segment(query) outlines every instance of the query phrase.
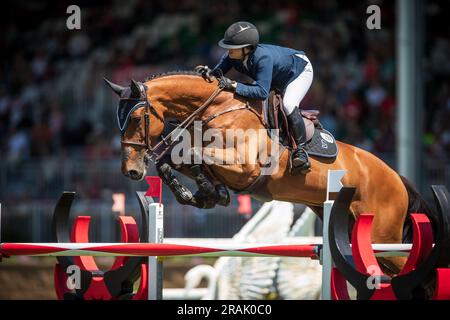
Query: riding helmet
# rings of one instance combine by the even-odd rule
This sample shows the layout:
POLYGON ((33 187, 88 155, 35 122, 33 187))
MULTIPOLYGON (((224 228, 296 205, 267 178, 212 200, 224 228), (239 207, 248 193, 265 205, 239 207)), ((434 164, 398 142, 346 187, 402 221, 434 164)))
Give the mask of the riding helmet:
POLYGON ((239 21, 229 26, 224 35, 223 39, 219 41, 218 45, 223 48, 228 49, 237 49, 246 47, 251 45, 255 47, 259 42, 259 34, 257 28, 251 23, 243 21, 239 21))

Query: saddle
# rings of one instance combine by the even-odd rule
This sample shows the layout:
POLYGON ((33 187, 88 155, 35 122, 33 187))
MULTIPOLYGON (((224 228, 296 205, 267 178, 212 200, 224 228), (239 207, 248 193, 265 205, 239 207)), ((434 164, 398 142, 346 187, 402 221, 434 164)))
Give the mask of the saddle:
MULTIPOLYGON (((267 119, 269 126, 273 129, 278 129, 279 131, 280 140, 284 140, 285 143, 289 142, 292 146, 293 138, 289 129, 289 125, 286 114, 283 107, 283 99, 281 95, 275 92, 272 92, 269 97, 268 101, 269 107, 268 105, 267 119)), ((305 124, 306 134, 306 142, 310 141, 314 135, 316 127, 317 129, 324 129, 319 121, 318 117, 320 113, 318 110, 299 110, 305 124)))

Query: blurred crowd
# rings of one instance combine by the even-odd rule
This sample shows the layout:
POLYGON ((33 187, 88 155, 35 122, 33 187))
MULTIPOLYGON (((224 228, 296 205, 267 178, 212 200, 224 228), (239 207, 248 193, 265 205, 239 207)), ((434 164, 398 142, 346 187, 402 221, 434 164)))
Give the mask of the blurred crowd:
MULTIPOLYGON (((378 154, 392 154, 395 149, 395 114, 396 110, 395 87, 396 66, 395 55, 395 1, 288 1, 278 0, 256 1, 169 0, 149 1, 140 0, 124 1, 81 1, 81 30, 68 30, 66 24, 68 3, 64 1, 49 3, 15 0, 2 9, 0 24, 3 33, 0 50, 2 56, 0 74, 0 152, 3 164, 15 166, 37 159, 88 160, 117 158, 120 147, 115 117, 116 99, 102 81, 104 76, 124 85, 132 78, 141 80, 154 73, 171 70, 190 69, 199 64, 214 66, 223 52, 216 44, 229 24, 238 20, 249 20, 259 28, 262 42, 282 45, 305 51, 313 65, 315 77, 310 92, 303 102, 302 107, 320 109, 322 124, 339 139, 378 154), (374 3, 380 5, 382 15, 381 30, 367 30, 366 25, 366 7, 374 3)), ((429 157, 448 163, 450 151, 450 40, 443 2, 430 0, 425 3, 426 33, 424 75, 425 93, 424 134, 423 142, 429 157)))

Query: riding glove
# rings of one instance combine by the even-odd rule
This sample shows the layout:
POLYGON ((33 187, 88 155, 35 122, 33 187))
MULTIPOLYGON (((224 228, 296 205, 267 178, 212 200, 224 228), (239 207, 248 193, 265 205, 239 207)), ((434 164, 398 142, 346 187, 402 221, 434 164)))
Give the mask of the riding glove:
POLYGON ((204 78, 209 79, 213 76, 212 74, 212 70, 207 66, 199 65, 194 68, 194 71, 201 74, 204 78))
POLYGON ((235 91, 237 83, 234 81, 224 76, 223 75, 220 79, 219 77, 219 86, 225 89, 226 90, 235 91))

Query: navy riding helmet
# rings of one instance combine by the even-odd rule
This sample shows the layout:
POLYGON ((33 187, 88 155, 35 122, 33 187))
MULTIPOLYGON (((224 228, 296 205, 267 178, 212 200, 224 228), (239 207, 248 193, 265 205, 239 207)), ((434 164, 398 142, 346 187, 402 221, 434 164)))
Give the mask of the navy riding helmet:
POLYGON ((259 34, 257 28, 251 23, 243 21, 239 21, 229 26, 224 35, 223 39, 219 41, 218 45, 225 49, 236 49, 243 48, 249 46, 257 47, 259 40, 259 34))

